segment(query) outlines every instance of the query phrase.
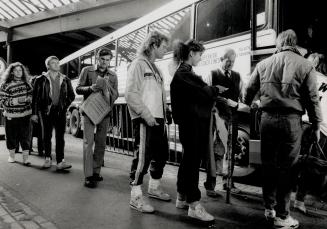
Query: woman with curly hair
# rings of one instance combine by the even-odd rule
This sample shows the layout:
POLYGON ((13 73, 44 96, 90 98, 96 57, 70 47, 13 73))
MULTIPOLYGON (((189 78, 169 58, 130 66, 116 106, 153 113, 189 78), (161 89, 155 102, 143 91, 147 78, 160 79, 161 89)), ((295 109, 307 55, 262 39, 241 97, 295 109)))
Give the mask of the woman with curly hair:
POLYGON ((26 69, 23 64, 17 62, 9 65, 8 67, 1 77, 0 94, 0 105, 3 107, 5 119, 5 126, 6 142, 9 154, 8 162, 11 163, 15 162, 15 150, 20 144, 23 151, 23 165, 30 165, 28 158, 30 143, 30 117, 32 113, 31 103, 32 105, 32 93, 33 89, 29 83, 29 77, 26 69))

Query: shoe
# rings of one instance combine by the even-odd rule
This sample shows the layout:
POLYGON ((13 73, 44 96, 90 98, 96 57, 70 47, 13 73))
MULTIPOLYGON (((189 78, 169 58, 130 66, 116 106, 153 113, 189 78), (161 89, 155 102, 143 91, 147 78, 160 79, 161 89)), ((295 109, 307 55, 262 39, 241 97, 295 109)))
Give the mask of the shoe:
POLYGON ((15 150, 9 150, 9 155, 8 162, 10 163, 14 163, 15 161, 15 150))
POLYGON ((102 176, 100 174, 94 173, 93 176, 93 180, 99 182, 104 180, 102 176))
POLYGON ((207 222, 215 220, 214 219, 214 217, 205 210, 203 206, 199 203, 193 208, 190 206, 188 209, 188 215, 189 217, 197 219, 203 221, 207 222))
POLYGON ((52 164, 52 162, 51 158, 48 158, 48 156, 45 160, 44 164, 43 164, 42 168, 46 169, 51 168, 52 164))
POLYGON ((177 193, 176 203, 175 207, 176 205, 176 208, 183 209, 188 209, 189 206, 187 202, 186 203, 186 199, 185 195, 183 195, 179 193, 177 193))
POLYGON ((86 178, 85 179, 84 186, 90 188, 95 188, 97 186, 97 182, 93 180, 93 177, 88 177, 86 178))
POLYGON ((299 224, 298 220, 297 220, 290 216, 289 216, 285 219, 283 219, 279 217, 275 217, 274 220, 274 227, 277 228, 290 229, 294 229, 299 227, 299 224))
POLYGON ((293 207, 303 213, 306 214, 307 212, 304 202, 296 200, 295 199, 293 207))
MULTIPOLYGON (((233 183, 230 191, 232 194, 240 194, 242 191, 236 187, 235 186, 233 183)), ((227 185, 225 182, 223 185, 223 191, 227 191, 227 185)))
POLYGON ((209 197, 214 198, 218 198, 222 196, 214 190, 208 190, 207 188, 206 193, 206 195, 209 197))
POLYGON ((265 210, 264 214, 267 220, 273 220, 276 216, 276 212, 273 208, 272 210, 270 209, 265 209, 265 210))
POLYGON ((72 168, 72 165, 68 163, 63 160, 61 162, 57 164, 57 170, 64 170, 72 168))
POLYGON ((154 212, 154 208, 149 204, 146 203, 143 198, 143 195, 137 195, 139 196, 131 197, 130 202, 130 206, 131 208, 141 212, 144 213, 152 213, 154 212))
POLYGON ((171 199, 170 195, 169 194, 162 191, 160 187, 156 188, 158 189, 149 188, 148 191, 149 198, 150 197, 154 198, 165 201, 170 201, 171 199))

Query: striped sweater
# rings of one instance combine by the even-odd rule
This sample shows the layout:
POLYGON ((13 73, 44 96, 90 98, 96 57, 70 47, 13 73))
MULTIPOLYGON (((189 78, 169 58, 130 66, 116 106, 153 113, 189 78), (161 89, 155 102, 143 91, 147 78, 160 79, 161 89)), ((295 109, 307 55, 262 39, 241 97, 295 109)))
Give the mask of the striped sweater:
POLYGON ((32 93, 33 89, 31 85, 25 82, 13 80, 13 81, 8 82, 1 84, 0 89, 0 105, 4 110, 4 116, 11 118, 15 118, 24 117, 32 114, 31 104, 32 102, 32 93))

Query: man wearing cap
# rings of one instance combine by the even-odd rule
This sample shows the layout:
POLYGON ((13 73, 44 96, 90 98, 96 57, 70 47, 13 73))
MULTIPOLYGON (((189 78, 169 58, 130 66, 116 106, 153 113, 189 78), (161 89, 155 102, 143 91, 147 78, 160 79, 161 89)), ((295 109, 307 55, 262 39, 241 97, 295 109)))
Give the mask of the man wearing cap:
MULTIPOLYGON (((84 121, 84 129, 83 133, 84 137, 83 146, 83 151, 84 173, 85 179, 84 186, 91 188, 95 188, 98 182, 103 180, 103 178, 100 174, 101 167, 103 163, 106 143, 107 132, 109 125, 110 118, 109 113, 101 122, 96 125, 94 125, 89 117, 83 113, 84 121), (95 127, 97 132, 94 134, 95 127)), ((81 71, 78 84, 76 88, 76 93, 84 96, 85 101, 92 93, 96 93, 102 91, 103 93, 109 93, 110 105, 113 106, 114 102, 118 97, 118 82, 116 74, 113 71, 109 70, 111 60, 113 56, 111 51, 106 48, 101 48, 97 54, 97 64, 94 66, 90 66, 84 67, 81 71), (107 82, 107 88, 106 92, 97 83, 98 78, 103 79, 104 78, 107 82)))
POLYGON ((64 147, 65 143, 64 136, 66 125, 66 112, 68 107, 75 98, 75 95, 69 78, 61 73, 60 72, 59 59, 55 56, 50 56, 44 61, 48 71, 37 77, 34 84, 32 108, 32 121, 36 122, 40 122, 42 133, 42 138, 44 141, 45 161, 43 165, 44 169, 50 168, 52 164, 51 149, 51 142, 53 129, 55 129, 56 145, 56 154, 57 170, 66 170, 71 168, 72 166, 64 160, 64 147))

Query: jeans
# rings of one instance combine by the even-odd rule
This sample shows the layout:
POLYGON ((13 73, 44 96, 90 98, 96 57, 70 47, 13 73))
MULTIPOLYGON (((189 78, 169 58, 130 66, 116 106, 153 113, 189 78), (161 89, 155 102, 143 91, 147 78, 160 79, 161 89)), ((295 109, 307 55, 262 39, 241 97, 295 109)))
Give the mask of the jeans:
POLYGON ((290 200, 290 196, 295 179, 295 164, 299 155, 301 146, 302 130, 302 126, 301 115, 297 114, 283 114, 262 112, 260 131, 261 135, 261 153, 263 176, 263 194, 264 204, 266 209, 275 209, 277 217, 286 218, 289 214, 290 200))

